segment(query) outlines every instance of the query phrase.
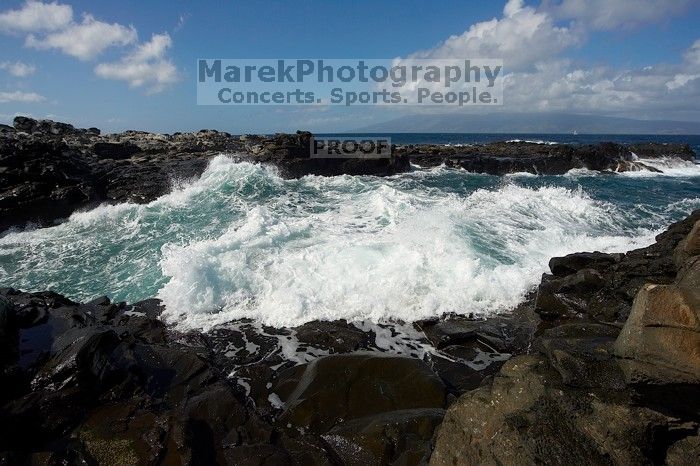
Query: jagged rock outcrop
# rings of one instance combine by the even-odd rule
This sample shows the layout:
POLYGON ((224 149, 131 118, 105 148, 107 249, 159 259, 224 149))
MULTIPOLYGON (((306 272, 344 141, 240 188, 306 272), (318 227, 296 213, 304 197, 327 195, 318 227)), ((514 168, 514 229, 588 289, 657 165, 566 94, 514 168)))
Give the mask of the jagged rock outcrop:
POLYGON ((449 408, 437 435, 430 465, 479 464, 599 464, 603 465, 672 464, 697 464, 700 460, 698 445, 700 429, 700 334, 698 326, 700 311, 700 271, 697 246, 700 229, 700 210, 687 219, 671 226, 651 247, 616 256, 588 253, 552 259, 550 265, 553 275, 545 278, 536 298, 537 311, 548 320, 532 342, 530 354, 511 358, 492 379, 477 389, 463 395, 449 408), (625 311, 630 293, 637 286, 637 292, 630 311, 625 311), (660 277, 665 284, 636 284, 640 281, 654 281, 660 277), (612 306, 612 312, 600 312, 600 303, 612 306))
POLYGON ((675 263, 688 254, 684 250, 675 248, 683 241, 687 242, 686 237, 695 223, 700 219, 700 211, 695 211, 687 219, 670 226, 667 230, 656 237, 656 242, 649 247, 631 251, 624 254, 586 253, 578 253, 550 260, 551 274, 545 274, 538 289, 535 304, 535 311, 545 320, 557 322, 580 314, 599 321, 624 323, 629 315, 635 297, 644 284, 649 283, 660 285, 667 285, 673 283, 682 264, 675 263))
POLYGON ((675 253, 680 271, 675 282, 669 285, 647 284, 638 293, 629 316, 616 343, 616 354, 619 358, 628 383, 669 384, 700 384, 700 247, 700 219, 695 224, 688 236, 678 246, 675 253))
POLYGON ((13 227, 24 227, 28 222, 40 226, 49 226, 79 209, 91 208, 99 204, 124 202, 147 203, 169 192, 174 180, 190 179, 201 175, 212 158, 222 153, 257 162, 275 164, 283 176, 296 177, 309 174, 324 175, 353 174, 389 175, 410 169, 407 158, 392 158, 372 160, 354 159, 310 159, 310 133, 300 132, 295 135, 239 138, 224 132, 205 130, 194 133, 157 134, 135 131, 104 135, 95 129, 76 129, 72 125, 46 120, 39 121, 24 117, 15 117, 15 128, 0 131, 0 231, 13 227))
MULTIPOLYGON (((580 253, 554 259, 536 292, 510 314, 483 319, 454 315, 413 323, 419 338, 406 346, 412 358, 393 354, 378 342, 381 332, 395 333, 401 323, 378 326, 375 331, 345 321, 312 322, 295 329, 271 329, 243 319, 203 333, 181 333, 161 322, 158 299, 127 305, 103 297, 81 304, 53 292, 28 293, 0 288, 0 464, 420 464, 429 461, 434 464, 696 464, 700 462, 700 400, 698 330, 700 302, 700 210, 658 236, 654 245, 624 254, 580 253)), ((602 170, 640 168, 629 152, 649 158, 672 156, 690 161, 686 147, 668 145, 556 147, 505 142, 471 148, 399 148, 397 158, 378 162, 310 160, 306 155, 311 134, 236 137, 217 131, 163 135, 131 131, 109 136, 55 122, 18 118, 13 129, 0 127, 0 229, 33 221, 43 225, 100 202, 148 202, 168 191, 171 178, 197 176, 216 153, 234 152, 244 159, 276 164, 285 175, 357 173, 388 174, 407 169, 409 158, 499 174, 514 171, 558 173, 579 166, 602 170)))
POLYGON ((463 396, 450 407, 440 428, 430 465, 500 464, 507 465, 531 464, 612 465, 662 464, 670 451, 680 454, 674 459, 682 464, 695 464, 698 458, 692 448, 681 448, 678 442, 693 442, 698 432, 698 422, 671 415, 640 405, 633 400, 629 391, 616 392, 602 387, 581 389, 565 384, 548 359, 541 355, 517 356, 507 362, 491 383, 463 396))
POLYGON ((610 172, 620 172, 645 170, 655 172, 659 170, 639 161, 637 156, 652 159, 666 157, 689 161, 695 161, 695 154, 691 147, 685 144, 656 144, 646 143, 629 146, 613 143, 604 143, 592 145, 542 144, 523 142, 496 142, 496 143, 455 146, 442 146, 430 145, 397 147, 395 153, 408 155, 414 163, 424 167, 430 167, 444 164, 448 167, 461 168, 471 172, 498 175, 521 172, 545 175, 562 175, 573 169, 585 169, 610 172))
POLYGON ((696 156, 689 146, 677 144, 639 144, 627 147, 611 143, 584 146, 531 144, 518 142, 482 144, 461 147, 432 145, 394 147, 392 157, 377 159, 355 158, 310 158, 311 133, 305 132, 267 136, 237 136, 213 130, 203 130, 192 133, 161 134, 133 131, 103 135, 97 128, 79 129, 65 123, 16 116, 14 126, 0 130, 0 231, 32 223, 41 226, 48 226, 77 210, 93 207, 99 204, 124 202, 147 203, 172 190, 172 180, 189 179, 201 175, 212 158, 221 153, 234 154, 238 159, 275 165, 284 177, 298 177, 306 175, 391 175, 410 170, 411 162, 427 167, 441 165, 496 175, 518 172, 545 174, 562 174, 576 167, 602 171, 657 170, 638 161, 631 151, 649 158, 667 157, 690 161, 696 156))

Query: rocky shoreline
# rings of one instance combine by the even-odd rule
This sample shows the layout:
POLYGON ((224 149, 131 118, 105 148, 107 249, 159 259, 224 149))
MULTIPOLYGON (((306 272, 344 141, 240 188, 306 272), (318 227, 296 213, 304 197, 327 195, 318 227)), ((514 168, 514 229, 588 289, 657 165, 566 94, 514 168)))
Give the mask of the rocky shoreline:
POLYGON ((441 165, 494 175, 521 172, 538 174, 561 175, 572 169, 586 169, 612 173, 634 170, 659 171, 639 160, 664 158, 694 162, 696 155, 688 145, 644 143, 627 146, 611 143, 592 145, 553 145, 522 142, 503 142, 460 146, 426 145, 394 146, 391 159, 322 159, 309 157, 312 134, 305 132, 270 136, 236 135, 212 130, 204 130, 194 133, 159 134, 135 131, 104 135, 97 128, 79 129, 65 123, 16 116, 13 126, 0 126, 0 232, 13 227, 24 228, 27 224, 50 226, 80 209, 88 209, 103 203, 148 203, 171 190, 174 180, 190 179, 201 175, 212 158, 222 153, 230 154, 238 159, 277 166, 282 176, 297 177, 308 175, 369 175, 386 176, 411 170, 412 163, 426 168, 441 165))
MULTIPOLYGON (((700 209, 658 236, 654 245, 622 254, 580 253, 552 259, 539 287, 515 310, 485 319, 455 315, 411 323, 316 321, 294 328, 270 328, 248 320, 233 321, 205 332, 183 332, 161 321, 162 303, 154 299, 133 303, 113 303, 106 296, 81 304, 53 292, 27 292, 0 287, 0 464, 80 464, 119 465, 164 464, 590 464, 699 464, 700 451, 700 209)), ((500 143, 462 147, 432 146, 394 147, 394 158, 380 161, 320 161, 307 158, 310 133, 269 137, 230 135, 213 131, 168 136, 134 132, 103 136, 95 129, 79 130, 65 124, 17 118, 14 128, 0 128, 0 179, 6 187, 0 197, 0 230, 30 222, 46 226, 78 209, 106 202, 147 202, 168 191, 172 177, 198 176, 213 156, 230 151, 242 159, 275 164, 285 176, 344 173, 385 175, 409 169, 412 162, 426 167, 441 164, 495 174, 515 172, 558 173, 573 168, 612 171, 647 169, 632 154, 645 158, 673 157, 686 160, 696 157, 687 146, 645 145, 550 146, 524 143, 500 143)))
POLYGON ((700 442, 700 210, 658 236, 656 244, 624 254, 581 253, 553 259, 536 293, 511 313, 482 320, 454 315, 428 321, 370 326, 342 321, 312 322, 293 329, 269 329, 250 321, 231 322, 204 333, 182 333, 158 320, 162 308, 156 299, 128 305, 101 298, 81 305, 53 292, 27 293, 7 288, 0 290, 0 404, 0 459, 3 464, 362 464, 698 464, 700 442))

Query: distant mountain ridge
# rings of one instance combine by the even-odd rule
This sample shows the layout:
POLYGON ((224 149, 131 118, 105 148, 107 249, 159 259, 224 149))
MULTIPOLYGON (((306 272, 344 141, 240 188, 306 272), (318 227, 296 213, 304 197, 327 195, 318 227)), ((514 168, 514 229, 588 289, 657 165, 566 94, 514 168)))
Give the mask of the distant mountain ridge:
POLYGON ((691 135, 700 134, 700 122, 661 120, 637 120, 628 118, 559 113, 531 113, 485 114, 441 114, 409 115, 385 122, 354 129, 351 132, 375 132, 442 133, 532 133, 549 134, 560 133, 564 134, 577 132, 581 134, 644 134, 691 135))

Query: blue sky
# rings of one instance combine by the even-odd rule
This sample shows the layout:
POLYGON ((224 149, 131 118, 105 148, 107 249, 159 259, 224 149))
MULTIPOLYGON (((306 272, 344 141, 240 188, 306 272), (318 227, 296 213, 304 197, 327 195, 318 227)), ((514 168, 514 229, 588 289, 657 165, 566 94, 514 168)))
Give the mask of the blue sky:
POLYGON ((4 0, 0 12, 0 121, 8 122, 16 114, 47 117, 111 131, 133 128, 166 132, 214 128, 240 133, 309 129, 315 131, 349 130, 417 111, 450 111, 454 109, 306 107, 214 107, 196 106, 195 67, 197 58, 337 58, 448 57, 502 56, 509 76, 504 111, 563 111, 650 119, 657 118, 700 121, 700 2, 695 0, 614 0, 474 1, 323 1, 319 0, 199 2, 176 0, 102 2, 61 0, 50 2, 4 0))

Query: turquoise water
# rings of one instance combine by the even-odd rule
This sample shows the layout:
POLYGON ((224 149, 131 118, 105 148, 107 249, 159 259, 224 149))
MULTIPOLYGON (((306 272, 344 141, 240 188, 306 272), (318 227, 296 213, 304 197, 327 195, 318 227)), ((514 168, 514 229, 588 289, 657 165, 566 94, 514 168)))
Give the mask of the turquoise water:
POLYGON ((236 163, 224 155, 217 157, 199 180, 179 181, 172 193, 146 205, 120 204, 74 214, 67 222, 51 228, 8 233, 0 238, 0 285, 29 290, 51 289, 81 301, 101 295, 131 302, 155 296, 164 300, 168 321, 199 328, 246 316, 271 325, 293 325, 316 319, 384 320, 393 319, 409 321, 450 312, 485 314, 510 309, 538 283, 550 257, 583 250, 622 251, 652 243, 654 235, 700 206, 700 167, 692 164, 662 165, 668 174, 635 173, 619 175, 603 175, 580 171, 563 176, 520 175, 497 177, 441 168, 411 172, 387 178, 339 176, 327 178, 310 176, 297 180, 283 180, 274 169, 248 163, 236 163))

